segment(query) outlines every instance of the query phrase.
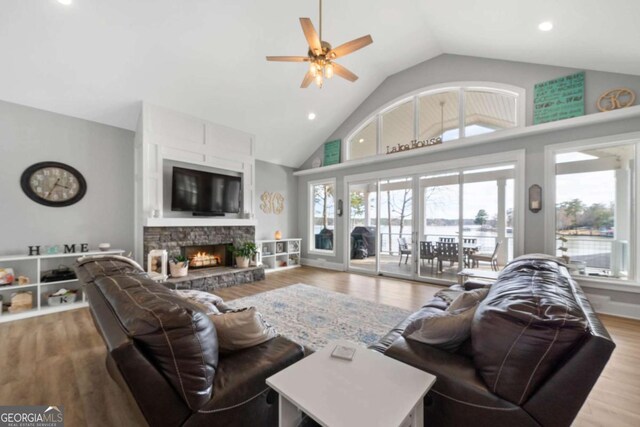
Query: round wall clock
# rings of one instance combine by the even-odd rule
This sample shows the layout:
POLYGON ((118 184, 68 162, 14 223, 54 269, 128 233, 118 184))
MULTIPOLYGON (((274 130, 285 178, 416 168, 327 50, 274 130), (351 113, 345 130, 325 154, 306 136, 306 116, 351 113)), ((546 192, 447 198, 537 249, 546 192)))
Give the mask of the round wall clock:
POLYGON ((62 207, 71 205, 76 203, 84 197, 87 187, 86 181, 80 172, 71 166, 57 162, 41 162, 31 166, 24 171, 21 177, 21 186, 25 194, 32 200, 43 205, 53 207, 62 207))

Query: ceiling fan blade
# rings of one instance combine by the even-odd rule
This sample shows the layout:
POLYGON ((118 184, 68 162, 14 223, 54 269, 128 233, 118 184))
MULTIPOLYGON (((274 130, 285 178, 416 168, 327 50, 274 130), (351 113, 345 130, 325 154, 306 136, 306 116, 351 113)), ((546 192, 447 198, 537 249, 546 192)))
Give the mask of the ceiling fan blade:
POLYGON ((322 53, 321 41, 315 28, 309 18, 300 18, 300 22, 305 36, 308 44, 312 52, 316 55, 318 55, 322 53))
POLYGON ((300 88, 307 88, 311 83, 314 79, 313 74, 312 76, 311 72, 307 72, 301 84, 300 88))
POLYGON ((358 78, 358 76, 339 64, 332 62, 334 73, 335 74, 343 78, 352 82, 355 82, 358 78))
POLYGON ((304 62, 309 61, 309 58, 305 56, 268 56, 266 57, 267 61, 289 62, 304 62))
POLYGON ((343 44, 331 50, 327 55, 331 59, 335 59, 344 56, 360 49, 374 42, 373 41, 370 35, 367 35, 343 44))

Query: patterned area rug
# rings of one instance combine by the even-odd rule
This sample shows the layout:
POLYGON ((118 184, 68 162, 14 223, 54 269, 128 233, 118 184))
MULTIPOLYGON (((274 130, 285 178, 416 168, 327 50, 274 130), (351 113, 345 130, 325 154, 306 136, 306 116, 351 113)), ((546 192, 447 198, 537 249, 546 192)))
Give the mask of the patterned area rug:
POLYGON ((237 308, 255 306, 267 322, 271 324, 284 336, 314 350, 322 348, 331 340, 344 339, 367 346, 377 341, 393 327, 408 316, 410 312, 402 309, 359 299, 351 296, 303 284, 297 284, 227 302, 230 307, 237 308))

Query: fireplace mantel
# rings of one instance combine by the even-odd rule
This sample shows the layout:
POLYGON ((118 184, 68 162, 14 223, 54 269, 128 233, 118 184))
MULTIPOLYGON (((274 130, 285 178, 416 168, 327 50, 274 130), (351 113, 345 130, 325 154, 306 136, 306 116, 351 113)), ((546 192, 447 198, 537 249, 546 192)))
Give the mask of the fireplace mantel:
POLYGON ((195 217, 193 218, 147 218, 144 225, 146 227, 195 227, 228 226, 256 226, 256 219, 227 218, 213 217, 209 218, 203 217, 195 217))

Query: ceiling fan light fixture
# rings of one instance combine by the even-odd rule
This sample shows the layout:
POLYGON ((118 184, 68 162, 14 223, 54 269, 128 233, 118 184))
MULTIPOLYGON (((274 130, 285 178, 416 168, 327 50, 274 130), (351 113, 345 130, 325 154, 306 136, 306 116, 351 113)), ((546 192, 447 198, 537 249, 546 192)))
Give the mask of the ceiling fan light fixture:
POLYGON ((331 64, 330 62, 325 65, 324 70, 325 77, 328 79, 330 79, 333 77, 334 73, 334 69, 333 64, 331 64))
POLYGON ((266 56, 267 61, 288 62, 309 62, 309 69, 305 75, 299 88, 307 88, 314 81, 319 88, 322 88, 325 79, 330 79, 335 75, 345 79, 351 82, 358 80, 358 76, 339 64, 332 61, 334 60, 343 57, 363 48, 374 42, 369 34, 342 44, 334 48, 329 42, 322 40, 322 0, 319 0, 320 11, 319 16, 319 33, 314 27, 310 18, 302 17, 299 20, 309 48, 306 56, 266 56))

